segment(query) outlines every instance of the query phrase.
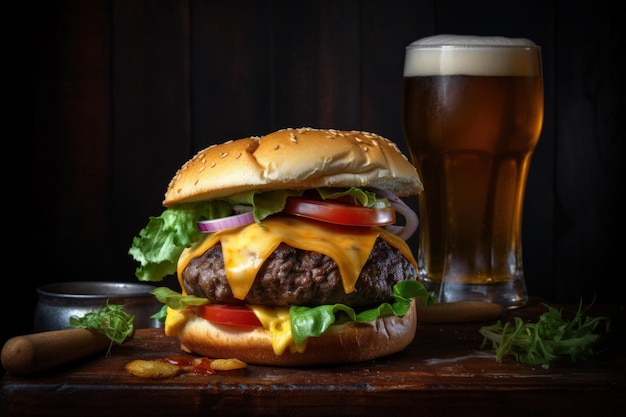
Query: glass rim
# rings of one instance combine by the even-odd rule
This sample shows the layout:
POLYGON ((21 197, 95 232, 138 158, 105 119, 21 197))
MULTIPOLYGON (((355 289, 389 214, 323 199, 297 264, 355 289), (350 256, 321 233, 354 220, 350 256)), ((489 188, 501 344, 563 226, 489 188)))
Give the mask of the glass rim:
POLYGON ((521 45, 509 45, 487 44, 475 45, 467 44, 463 44, 445 43, 447 44, 435 45, 418 45, 410 44, 406 46, 406 50, 418 49, 425 50, 445 50, 449 49, 470 50, 474 49, 476 50, 499 49, 503 50, 507 49, 530 50, 541 50, 541 45, 521 45))

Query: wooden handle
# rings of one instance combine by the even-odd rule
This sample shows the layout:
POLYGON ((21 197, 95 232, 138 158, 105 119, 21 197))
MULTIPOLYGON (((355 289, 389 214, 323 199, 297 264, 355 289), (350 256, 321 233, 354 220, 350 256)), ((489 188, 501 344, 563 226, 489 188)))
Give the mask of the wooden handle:
POLYGON ((506 311, 505 307, 495 303, 479 301, 458 301, 460 302, 439 303, 429 306, 425 306, 418 303, 417 307, 418 319, 419 322, 432 323, 473 322, 495 320, 503 316, 506 311))
POLYGON ((58 330, 13 337, 6 342, 1 353, 1 364, 8 372, 21 375, 26 375, 39 372, 83 358, 107 350, 111 342, 104 334, 92 330, 80 328, 58 330))

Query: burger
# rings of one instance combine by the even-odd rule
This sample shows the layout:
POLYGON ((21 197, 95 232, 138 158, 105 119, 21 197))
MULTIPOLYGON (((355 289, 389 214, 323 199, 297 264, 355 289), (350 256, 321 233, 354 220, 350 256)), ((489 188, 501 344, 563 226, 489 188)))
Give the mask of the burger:
POLYGON ((422 184, 414 167, 392 141, 369 132, 301 128, 280 130, 261 137, 249 137, 213 145, 199 152, 181 167, 170 182, 163 202, 165 209, 159 217, 153 217, 134 239, 129 253, 139 264, 135 274, 140 281, 161 281, 166 276, 175 274, 181 290, 161 286, 152 292, 164 305, 164 333, 179 338, 182 350, 211 358, 236 358, 251 364, 286 366, 307 366, 362 362, 402 351, 414 339, 417 323, 416 302, 431 304, 434 298, 417 279, 416 262, 406 241, 417 229, 418 217, 401 198, 422 192, 422 184))

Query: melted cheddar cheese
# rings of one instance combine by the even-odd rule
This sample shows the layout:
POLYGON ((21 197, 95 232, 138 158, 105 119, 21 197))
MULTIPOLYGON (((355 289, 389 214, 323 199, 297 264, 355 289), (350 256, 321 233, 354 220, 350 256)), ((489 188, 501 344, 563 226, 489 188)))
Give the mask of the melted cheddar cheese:
POLYGON ((272 345, 275 355, 281 355, 288 346, 292 353, 301 353, 305 351, 306 347, 306 341, 297 347, 292 338, 290 317, 288 308, 284 308, 278 307, 274 308, 265 306, 249 305, 266 330, 270 331, 272 339, 272 345))
MULTIPOLYGON (((177 267, 178 278, 184 295, 186 294, 182 280, 182 273, 191 260, 201 255, 219 242, 222 248, 226 275, 234 297, 243 300, 252 286, 256 276, 263 263, 281 243, 300 249, 313 251, 327 255, 337 263, 342 277, 345 293, 352 293, 355 289, 355 285, 361 270, 366 262, 378 236, 398 249, 416 267, 416 262, 407 244, 397 236, 377 227, 343 227, 292 216, 274 216, 263 221, 262 226, 255 223, 248 225, 224 230, 209 234, 204 239, 193 246, 184 250, 179 259, 177 267)), ((250 306, 266 329, 271 332, 274 351, 279 356, 288 346, 293 351, 304 351, 306 343, 296 347, 292 340, 288 308, 270 308, 258 306, 250 306)), ((169 309, 165 327, 165 334, 174 336, 185 318, 184 314, 169 309)))
POLYGON ((345 293, 354 292, 356 281, 378 237, 380 237, 401 251, 403 255, 415 265, 416 263, 411 251, 402 239, 379 228, 361 227, 342 227, 308 220, 303 218, 276 216, 263 221, 262 227, 255 223, 245 226, 227 229, 210 234, 203 240, 192 247, 184 250, 178 261, 177 270, 180 283, 183 289, 182 272, 191 260, 201 255, 219 242, 221 243, 226 273, 234 297, 244 300, 253 283, 258 271, 264 262, 282 242, 294 248, 313 251, 327 255, 337 263, 342 277, 345 293))

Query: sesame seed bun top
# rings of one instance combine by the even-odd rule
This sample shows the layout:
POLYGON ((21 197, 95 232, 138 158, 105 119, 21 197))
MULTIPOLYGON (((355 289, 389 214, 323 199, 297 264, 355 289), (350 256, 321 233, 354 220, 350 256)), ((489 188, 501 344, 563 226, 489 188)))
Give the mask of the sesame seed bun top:
POLYGON ((181 203, 223 198, 253 189, 261 192, 285 189, 310 189, 320 187, 370 187, 382 189, 400 196, 419 194, 423 188, 417 172, 406 156, 402 154, 395 143, 374 133, 306 128, 294 129, 285 129, 260 137, 250 137, 214 145, 200 151, 180 168, 168 186, 163 204, 167 207, 181 203))

